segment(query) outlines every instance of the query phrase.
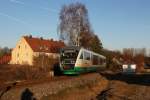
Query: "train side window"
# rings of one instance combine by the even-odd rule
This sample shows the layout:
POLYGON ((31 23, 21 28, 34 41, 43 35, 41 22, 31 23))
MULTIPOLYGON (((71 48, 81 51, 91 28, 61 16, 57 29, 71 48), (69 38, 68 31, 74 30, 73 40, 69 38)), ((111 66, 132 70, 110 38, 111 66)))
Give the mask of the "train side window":
POLYGON ((104 58, 103 63, 106 63, 106 60, 104 58))
POLYGON ((90 53, 86 52, 84 52, 84 59, 86 60, 90 60, 90 53))
POLYGON ((107 63, 106 62, 106 60, 105 59, 101 59, 101 64, 107 63))
POLYGON ((81 52, 80 59, 83 59, 83 52, 81 52))
POLYGON ((102 60, 103 59, 99 58, 99 64, 102 64, 102 60))
POLYGON ((93 60, 93 54, 92 53, 90 54, 91 60, 93 60))
POLYGON ((94 55, 93 56, 93 65, 97 65, 99 62, 98 56, 94 55))

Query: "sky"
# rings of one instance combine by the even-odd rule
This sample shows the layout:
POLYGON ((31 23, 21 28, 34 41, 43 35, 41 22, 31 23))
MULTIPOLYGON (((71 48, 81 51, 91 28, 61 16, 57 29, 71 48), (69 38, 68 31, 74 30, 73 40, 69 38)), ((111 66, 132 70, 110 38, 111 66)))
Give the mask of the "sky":
POLYGON ((123 48, 148 48, 150 51, 150 0, 0 0, 0 47, 2 47, 7 46, 11 48, 15 47, 16 44, 20 37, 24 35, 30 35, 30 34, 36 37, 53 38, 58 40, 57 27, 59 23, 59 12, 63 5, 67 5, 71 3, 78 2, 85 4, 85 5, 88 10, 89 21, 90 21, 93 31, 98 35, 101 40, 103 44, 103 47, 108 49, 115 50, 119 50, 123 48))

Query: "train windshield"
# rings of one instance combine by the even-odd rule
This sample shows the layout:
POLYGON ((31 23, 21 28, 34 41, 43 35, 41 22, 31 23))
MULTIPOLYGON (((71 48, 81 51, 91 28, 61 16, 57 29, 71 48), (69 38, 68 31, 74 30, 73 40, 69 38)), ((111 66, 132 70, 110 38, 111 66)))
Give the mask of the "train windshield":
POLYGON ((78 51, 71 50, 73 51, 67 50, 65 50, 61 52, 61 57, 62 61, 64 59, 76 59, 78 55, 78 51))
POLYGON ((60 61, 63 66, 67 65, 72 66, 74 66, 75 63, 79 52, 79 50, 75 49, 62 49, 60 55, 60 61))

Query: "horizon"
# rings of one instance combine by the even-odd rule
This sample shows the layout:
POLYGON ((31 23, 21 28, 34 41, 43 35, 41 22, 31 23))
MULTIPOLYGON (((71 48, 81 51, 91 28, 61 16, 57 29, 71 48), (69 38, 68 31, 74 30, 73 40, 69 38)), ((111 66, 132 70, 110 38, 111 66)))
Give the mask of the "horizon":
POLYGON ((85 5, 88 10, 88 14, 90 23, 95 34, 96 33, 99 37, 102 42, 103 46, 103 47, 112 50, 121 50, 124 48, 145 48, 150 52, 149 42, 150 36, 150 22, 150 5, 149 7, 150 1, 146 0, 143 1, 139 0, 135 0, 129 1, 131 0, 122 1, 118 0, 114 1, 112 0, 108 2, 106 1, 90 1, 86 0, 82 1, 78 0, 65 0, 57 2, 58 1, 53 1, 39 0, 38 2, 34 0, 30 1, 16 0, 2 0, 0 4, 0 28, 1 26, 0 35, 1 33, 0 42, 0 47, 3 47, 8 46, 9 48, 13 48, 21 37, 22 36, 31 34, 34 37, 53 38, 58 40, 57 30, 57 26, 59 23, 59 13, 61 8, 64 4, 67 5, 71 3, 78 2, 85 4, 85 5))

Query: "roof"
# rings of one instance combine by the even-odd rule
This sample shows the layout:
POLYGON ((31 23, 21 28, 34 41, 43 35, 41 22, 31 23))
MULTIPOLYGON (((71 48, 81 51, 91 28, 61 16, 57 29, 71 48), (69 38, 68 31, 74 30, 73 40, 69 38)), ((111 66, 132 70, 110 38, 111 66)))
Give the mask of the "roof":
POLYGON ((67 46, 61 49, 62 50, 73 50, 71 49, 76 50, 80 50, 80 47, 74 46, 67 46))
POLYGON ((6 54, 1 57, 0 58, 0 64, 8 64, 10 62, 11 58, 11 54, 6 54))
POLYGON ((49 40, 48 40, 41 38, 37 38, 30 36, 25 36, 23 37, 32 49, 34 52, 38 52, 53 53, 58 53, 60 48, 63 48, 65 46, 64 42, 60 41, 54 41, 53 39, 49 40))

